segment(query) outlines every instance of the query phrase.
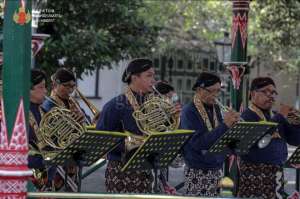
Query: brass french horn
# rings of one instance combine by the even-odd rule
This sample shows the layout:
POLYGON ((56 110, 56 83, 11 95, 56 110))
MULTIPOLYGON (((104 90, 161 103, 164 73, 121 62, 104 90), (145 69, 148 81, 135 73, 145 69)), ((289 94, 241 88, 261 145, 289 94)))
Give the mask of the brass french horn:
POLYGON ((293 109, 287 116, 287 120, 290 124, 295 125, 300 125, 300 111, 295 109, 293 109))
MULTIPOLYGON (((39 130, 37 134, 37 138, 38 142, 37 144, 45 159, 46 158, 50 158, 54 155, 59 151, 63 150, 65 148, 87 130, 85 125, 89 124, 87 118, 82 118, 82 115, 78 115, 75 113, 67 109, 60 106, 52 100, 50 99, 57 106, 53 108, 42 117, 39 130)), ((94 105, 87 100, 80 91, 76 87, 76 91, 79 96, 87 105, 91 110, 94 115, 99 115, 99 112, 94 105)), ((70 97, 70 98, 80 111, 82 111, 78 103, 74 98, 70 97)))
MULTIPOLYGON (((41 135, 43 139, 42 140, 49 146, 50 146, 55 149, 64 149, 68 143, 80 136, 83 131, 84 133, 84 128, 78 121, 78 116, 74 114, 69 110, 57 107, 54 107, 50 112, 46 113, 44 117, 42 119, 40 125, 41 126, 40 131, 41 135)), ((39 143, 39 146, 43 147, 42 143, 39 143)))
POLYGON ((169 98, 164 96, 153 86, 153 90, 155 93, 150 94, 146 99, 144 103, 140 107, 140 109, 134 111, 133 116, 136 121, 137 126, 144 135, 140 136, 131 134, 127 132, 128 136, 125 140, 125 147, 127 152, 139 146, 144 143, 144 141, 147 137, 153 133, 158 132, 164 132, 173 131, 177 129, 179 125, 179 115, 175 111, 174 105, 169 98))

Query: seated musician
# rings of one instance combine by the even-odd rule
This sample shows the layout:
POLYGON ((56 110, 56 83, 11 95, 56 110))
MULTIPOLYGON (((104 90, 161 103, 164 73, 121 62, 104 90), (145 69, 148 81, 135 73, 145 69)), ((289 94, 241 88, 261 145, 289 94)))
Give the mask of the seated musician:
POLYGON ((225 113, 224 114, 224 119, 222 118, 219 106, 215 104, 215 100, 221 91, 221 81, 219 77, 211 73, 203 72, 199 76, 192 89, 196 91, 194 97, 193 101, 184 106, 181 115, 181 128, 195 130, 195 132, 183 147, 183 152, 186 165, 185 174, 185 180, 186 194, 196 196, 205 196, 214 197, 220 195, 220 181, 223 174, 223 163, 225 159, 225 155, 216 155, 207 153, 207 150, 231 127, 239 120, 239 114, 231 110, 225 113))
POLYGON ((241 157, 242 159, 240 166, 240 182, 238 194, 240 197, 255 198, 263 198, 267 199, 282 198, 281 194, 283 193, 283 169, 282 167, 287 158, 288 153, 287 148, 287 143, 296 146, 300 144, 300 126, 291 124, 287 120, 287 116, 292 111, 291 107, 282 104, 277 114, 271 111, 277 95, 276 87, 274 81, 269 77, 258 77, 252 81, 250 89, 250 98, 251 102, 249 106, 242 114, 242 118, 246 121, 272 121, 279 124, 278 128, 272 135, 271 141, 265 148, 259 148, 257 144, 252 147, 247 155, 241 157))
MULTIPOLYGON (((139 129, 132 115, 135 110, 139 109, 139 106, 144 102, 146 93, 152 92, 152 87, 155 82, 154 76, 155 74, 152 61, 148 59, 133 59, 128 65, 122 76, 122 82, 129 84, 125 89, 124 93, 112 99, 104 105, 101 115, 96 127, 97 130, 113 131, 117 131, 121 132, 128 131, 135 134, 144 135, 139 129)), ((150 170, 144 171, 130 171, 122 172, 121 169, 123 165, 122 159, 125 155, 125 144, 123 141, 119 146, 108 154, 108 163, 105 175, 105 183, 107 192, 114 193, 152 193, 152 187, 153 177, 150 170)))
POLYGON ((34 177, 33 182, 37 189, 42 190, 48 190, 52 188, 52 184, 51 179, 47 179, 47 172, 46 167, 44 163, 44 160, 38 147, 38 142, 36 133, 38 133, 39 126, 43 112, 41 109, 41 105, 43 102, 47 92, 46 87, 46 78, 45 73, 40 70, 34 69, 31 72, 30 102, 29 123, 29 132, 28 136, 29 144, 29 149, 28 164, 29 168, 34 168, 34 177))

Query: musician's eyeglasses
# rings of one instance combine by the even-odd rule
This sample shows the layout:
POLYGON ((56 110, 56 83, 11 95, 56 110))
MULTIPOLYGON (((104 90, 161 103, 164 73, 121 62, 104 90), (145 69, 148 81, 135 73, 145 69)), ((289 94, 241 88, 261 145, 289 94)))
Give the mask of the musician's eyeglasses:
POLYGON ((269 97, 270 96, 276 97, 278 94, 276 90, 257 90, 255 91, 260 92, 264 94, 264 95, 269 97))
POLYGON ((74 89, 72 88, 76 87, 76 84, 64 83, 60 84, 67 88, 74 89))
POLYGON ((203 89, 211 94, 218 95, 221 93, 221 89, 208 89, 204 87, 202 87, 203 89))

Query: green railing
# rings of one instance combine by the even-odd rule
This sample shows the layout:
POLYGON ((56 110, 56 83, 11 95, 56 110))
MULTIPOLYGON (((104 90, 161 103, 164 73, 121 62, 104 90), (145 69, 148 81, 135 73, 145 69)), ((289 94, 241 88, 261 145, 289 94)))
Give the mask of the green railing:
MULTIPOLYGON (((164 195, 144 194, 111 194, 91 193, 64 193, 44 192, 29 192, 27 198, 42 198, 40 197, 49 198, 54 198, 59 199, 57 198, 62 198, 67 199, 65 198, 78 199, 208 199, 204 197, 198 197, 178 196, 164 195)), ((225 199, 223 198, 214 198, 217 199, 225 199)))
POLYGON ((99 160, 89 167, 82 175, 82 179, 83 179, 91 174, 95 171, 100 168, 106 164, 106 160, 104 159, 99 159, 99 160))

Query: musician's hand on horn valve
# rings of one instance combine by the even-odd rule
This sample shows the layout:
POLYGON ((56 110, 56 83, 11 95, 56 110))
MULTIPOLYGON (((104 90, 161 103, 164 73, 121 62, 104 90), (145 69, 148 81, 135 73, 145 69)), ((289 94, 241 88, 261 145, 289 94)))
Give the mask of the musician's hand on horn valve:
POLYGON ((75 109, 77 110, 74 110, 74 114, 76 115, 76 121, 82 124, 83 123, 85 122, 85 116, 83 112, 79 110, 75 109))
POLYGON ((177 115, 175 116, 179 116, 182 109, 182 105, 180 103, 176 103, 174 107, 174 113, 177 115))
POLYGON ((280 105, 278 112, 280 114, 286 118, 287 118, 287 117, 289 114, 293 114, 295 110, 290 106, 289 105, 281 104, 280 105))
POLYGON ((240 120, 240 114, 232 110, 228 110, 230 111, 224 113, 224 122, 227 127, 230 128, 236 123, 240 120))

